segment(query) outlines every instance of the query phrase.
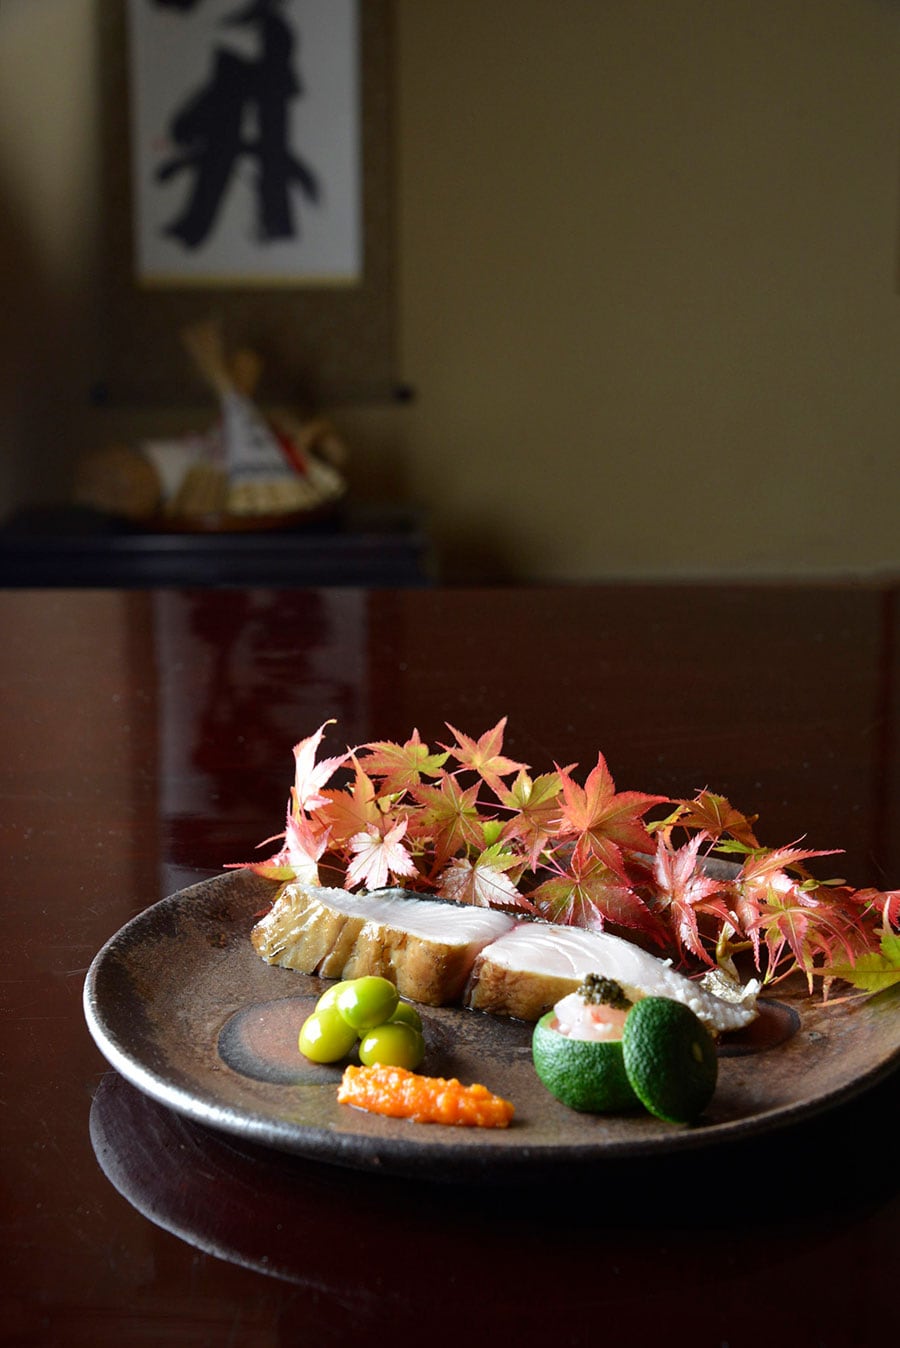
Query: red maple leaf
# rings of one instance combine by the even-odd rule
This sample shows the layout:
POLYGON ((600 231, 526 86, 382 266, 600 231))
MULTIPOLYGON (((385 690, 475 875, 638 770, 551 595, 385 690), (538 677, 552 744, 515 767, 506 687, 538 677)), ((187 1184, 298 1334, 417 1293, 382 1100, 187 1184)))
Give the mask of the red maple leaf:
POLYGON ((574 855, 569 866, 541 884, 529 897, 539 915, 554 923, 591 928, 602 930, 608 922, 642 931, 662 943, 660 924, 642 898, 611 869, 596 857, 590 857, 581 862, 574 855))
POLYGON ((301 813, 294 813, 288 809, 285 832, 262 842, 261 847, 280 840, 283 845, 277 853, 262 862, 232 864, 231 868, 248 869, 261 876, 272 880, 287 881, 300 879, 313 884, 318 883, 318 864, 327 847, 328 839, 328 830, 318 828, 314 820, 301 813))
POLYGON ((760 932, 767 920, 763 906, 780 893, 792 892, 797 883, 785 873, 787 867, 796 867, 806 860, 821 856, 834 854, 838 849, 820 851, 787 847, 755 852, 746 858, 734 882, 735 896, 735 911, 745 935, 751 940, 758 965, 760 950, 760 932))
POLYGON ((768 957, 768 968, 770 979, 788 951, 793 958, 793 964, 805 973, 810 991, 813 986, 814 962, 817 955, 824 955, 829 964, 834 964, 834 947, 840 944, 852 964, 855 957, 853 931, 837 909, 821 902, 799 884, 786 877, 788 885, 770 886, 753 928, 763 931, 768 957))
POLYGON ((884 929, 889 932, 892 927, 900 927, 900 890, 881 891, 871 888, 854 891, 851 896, 861 912, 872 911, 878 912, 881 916, 884 929))
POLYGON ((749 847, 758 848, 759 844, 752 830, 758 816, 747 816, 734 808, 727 799, 704 788, 691 800, 680 800, 676 802, 681 808, 675 821, 682 826, 703 831, 715 841, 726 834, 749 847))
POLYGON ((721 882, 703 873, 698 851, 706 836, 702 831, 679 849, 672 849, 663 836, 658 839, 653 871, 655 889, 653 909, 663 912, 674 934, 677 947, 683 957, 685 949, 709 965, 714 963, 703 945, 699 931, 698 912, 712 914, 725 922, 731 922, 733 917, 722 895, 723 887, 721 882))
POLYGON ((454 746, 442 745, 456 760, 462 769, 468 769, 475 772, 496 791, 502 790, 502 778, 514 772, 524 769, 529 765, 514 761, 502 754, 503 739, 507 718, 503 717, 492 729, 481 735, 477 741, 459 731, 448 722, 447 726, 452 732, 457 742, 454 746))
POLYGON ((653 846, 642 818, 651 807, 666 801, 665 797, 635 792, 616 792, 615 784, 604 757, 600 752, 597 764, 588 776, 583 788, 574 781, 567 769, 558 769, 562 786, 563 800, 561 811, 562 822, 557 837, 575 839, 574 860, 583 866, 592 856, 602 861, 623 879, 627 880, 623 849, 641 852, 653 852, 653 846))
POLYGON ((320 796, 320 803, 315 812, 315 818, 328 830, 330 842, 340 843, 378 823, 382 815, 376 802, 375 786, 363 771, 358 760, 353 756, 354 780, 347 790, 323 789, 320 796))

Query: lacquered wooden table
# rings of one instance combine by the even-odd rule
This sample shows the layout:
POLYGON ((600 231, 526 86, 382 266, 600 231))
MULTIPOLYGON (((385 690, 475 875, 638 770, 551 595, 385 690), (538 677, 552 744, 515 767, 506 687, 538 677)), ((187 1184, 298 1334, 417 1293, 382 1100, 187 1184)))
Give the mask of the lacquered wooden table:
POLYGON ((726 1345, 870 1345, 891 1339, 900 1217, 896 1070, 796 1124, 707 1149, 626 1160, 566 1183, 456 1183, 363 1173, 253 1146, 164 1109, 111 1070, 92 1040, 81 1009, 84 975, 97 951, 125 922, 161 898, 246 859, 282 826, 295 742, 334 715, 339 746, 375 738, 442 738, 445 720, 476 735, 508 715, 507 752, 543 771, 555 761, 591 766, 602 748, 620 787, 685 797, 706 784, 758 818, 764 841, 846 849, 839 867, 855 885, 900 885, 900 657, 897 589, 877 586, 590 587, 487 590, 8 591, 0 594, 3 980, 0 1343, 15 1345, 259 1345, 477 1341, 726 1345))

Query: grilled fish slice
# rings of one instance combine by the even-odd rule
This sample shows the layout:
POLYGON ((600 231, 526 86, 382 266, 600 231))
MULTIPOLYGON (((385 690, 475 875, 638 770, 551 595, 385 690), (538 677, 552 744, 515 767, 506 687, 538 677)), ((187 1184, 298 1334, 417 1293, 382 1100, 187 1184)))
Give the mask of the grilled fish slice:
POLYGON ((520 922, 482 951, 476 959, 463 999, 470 1008, 535 1022, 562 997, 576 990, 587 974, 596 973, 616 980, 633 1001, 648 995, 666 997, 685 1003, 714 1033, 742 1028, 756 1017, 756 984, 749 984, 740 1001, 733 1002, 714 995, 661 960, 628 941, 608 933, 531 921, 520 922))
POLYGON ((333 978, 352 978, 374 973, 389 978, 404 997, 430 1006, 459 1002, 476 957, 483 948, 514 926, 514 919, 498 911, 448 903, 397 889, 363 895, 351 894, 341 889, 308 887, 293 882, 284 888, 270 911, 255 925, 250 938, 259 955, 269 963, 333 978))

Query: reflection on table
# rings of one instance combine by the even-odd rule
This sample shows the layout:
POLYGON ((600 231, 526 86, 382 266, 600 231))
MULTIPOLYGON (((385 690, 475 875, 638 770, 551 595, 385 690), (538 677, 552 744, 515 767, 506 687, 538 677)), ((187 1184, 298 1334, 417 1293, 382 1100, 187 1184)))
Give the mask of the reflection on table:
POLYGON ((463 1335, 580 1344, 613 1334, 637 1345, 685 1339, 713 1348, 881 1342, 891 1321, 900 1199, 891 1149, 898 1127, 897 1072, 797 1125, 731 1147, 613 1167, 598 1181, 475 1185, 375 1176, 272 1154, 179 1118, 114 1075, 89 1036, 81 1009, 82 981, 98 949, 129 919, 168 893, 247 859, 282 826, 295 742, 333 715, 336 745, 420 734, 439 742, 448 722, 476 735, 508 715, 507 752, 543 771, 555 761, 590 768, 602 748, 620 786, 682 797, 707 784, 753 814, 765 843, 844 848, 839 870, 855 885, 900 884, 897 590, 886 586, 671 586, 483 590, 9 589, 0 593, 1 760, 5 1027, 0 1145, 4 1159, 2 1315, 12 1345, 351 1343, 355 1333, 402 1333, 438 1347, 463 1335))

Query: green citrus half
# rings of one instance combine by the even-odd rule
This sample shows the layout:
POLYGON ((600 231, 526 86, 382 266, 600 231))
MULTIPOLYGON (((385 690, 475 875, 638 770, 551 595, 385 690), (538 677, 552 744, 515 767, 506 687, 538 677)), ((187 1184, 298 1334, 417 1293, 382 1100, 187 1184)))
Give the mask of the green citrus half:
POLYGON ((666 1121, 684 1123, 696 1119, 710 1102, 716 1086, 718 1063, 714 1040, 704 1025, 687 1006, 667 998, 647 997, 637 1002, 628 1015, 624 1026, 622 1044, 625 1071, 636 1094, 649 1112, 666 1121))
POLYGON ((571 1038, 551 1027, 555 1012, 549 1010, 535 1025, 532 1040, 532 1052, 535 1069, 543 1085, 562 1103, 575 1110, 593 1113, 618 1112, 636 1108, 640 1103, 626 1075, 621 1040, 593 1041, 571 1038))

